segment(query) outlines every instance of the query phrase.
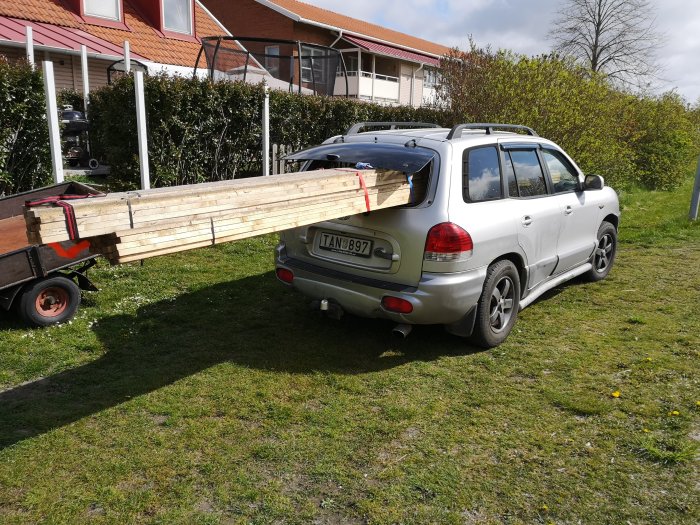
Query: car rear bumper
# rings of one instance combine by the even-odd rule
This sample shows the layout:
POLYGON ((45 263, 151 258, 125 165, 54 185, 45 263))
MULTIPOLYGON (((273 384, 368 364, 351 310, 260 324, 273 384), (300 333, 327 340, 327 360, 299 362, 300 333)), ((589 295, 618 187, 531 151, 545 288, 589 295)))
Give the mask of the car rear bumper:
POLYGON ((277 249, 276 258, 276 267, 290 270, 295 275, 291 286, 310 298, 318 300, 327 299, 336 303, 344 310, 357 316, 388 319, 398 323, 417 324, 449 324, 459 323, 473 308, 478 302, 486 275, 486 267, 466 272, 445 274, 431 273, 423 273, 417 286, 409 286, 378 280, 367 279, 320 267, 287 257, 284 246, 280 245, 277 249), (414 310, 409 314, 401 314, 388 311, 382 307, 382 299, 386 296, 397 297, 410 302, 414 310))

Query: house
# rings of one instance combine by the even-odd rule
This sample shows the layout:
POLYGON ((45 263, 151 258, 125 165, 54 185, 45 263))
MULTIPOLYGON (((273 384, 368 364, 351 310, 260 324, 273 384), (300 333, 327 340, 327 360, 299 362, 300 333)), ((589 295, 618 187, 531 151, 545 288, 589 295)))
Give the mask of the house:
POLYGON ((81 57, 81 45, 87 46, 90 89, 107 84, 109 69, 118 70, 120 66, 114 63, 123 60, 124 40, 129 42, 131 59, 152 73, 162 71, 175 74, 192 74, 201 48, 201 37, 226 34, 226 30, 198 0, 0 0, 0 54, 12 61, 26 56, 26 25, 32 28, 36 63, 47 60, 53 61, 57 89, 74 89, 82 92, 81 57))
MULTIPOLYGON (((349 97, 386 104, 397 104, 419 106, 432 103, 435 99, 435 86, 440 59, 451 51, 447 47, 295 0, 202 0, 203 4, 218 18, 235 37, 252 37, 300 41, 336 48, 342 52, 348 73, 347 81, 349 97)), ((346 94, 346 78, 338 78, 336 85, 336 94, 346 94)), ((279 54, 279 50, 272 45, 265 51, 268 56, 279 54)), ((339 70, 336 75, 342 76, 343 72, 339 70)))

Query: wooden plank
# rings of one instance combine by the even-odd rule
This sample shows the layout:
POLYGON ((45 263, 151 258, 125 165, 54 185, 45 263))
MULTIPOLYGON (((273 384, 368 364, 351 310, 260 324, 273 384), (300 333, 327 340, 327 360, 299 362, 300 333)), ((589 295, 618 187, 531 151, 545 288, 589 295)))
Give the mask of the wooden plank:
MULTIPOLYGON (((282 212, 273 215, 263 212, 245 217, 227 217, 217 220, 188 225, 186 224, 163 230, 152 232, 143 231, 137 234, 131 235, 125 233, 118 237, 104 240, 100 243, 93 243, 96 247, 118 244, 119 250, 131 249, 140 246, 146 246, 169 241, 173 239, 181 239, 189 236, 206 235, 210 237, 217 238, 227 234, 234 230, 255 232, 256 227, 274 227, 278 230, 288 229, 301 222, 308 224, 334 218, 345 215, 357 213, 363 209, 351 203, 343 204, 329 203, 324 207, 311 206, 304 209, 297 209, 293 215, 282 212)), ((386 200, 387 204, 400 203, 404 200, 394 196, 394 200, 386 200)))
MULTIPOLYGON (((285 201, 271 201, 266 202, 264 198, 257 197, 250 201, 242 201, 228 200, 224 198, 208 202, 200 202, 196 207, 199 215, 211 214, 215 216, 231 207, 245 208, 252 207, 253 203, 270 207, 277 207, 284 203, 292 203, 301 205, 304 198, 312 198, 295 195, 290 198, 289 194, 285 192, 276 192, 275 197, 285 201)), ((78 227, 81 237, 91 237, 117 230, 129 229, 130 225, 127 208, 126 214, 114 214, 90 220, 78 222, 78 227)), ((150 225, 156 218, 158 222, 192 216, 190 205, 180 204, 165 209, 152 208, 148 215, 139 217, 139 210, 133 212, 134 227, 140 227, 143 220, 145 225, 150 225)), ((54 223, 28 225, 30 236, 43 242, 57 242, 65 240, 65 222, 60 209, 61 221, 54 223)), ((345 196, 340 192, 335 192, 329 195, 322 190, 311 192, 310 195, 318 197, 320 202, 332 198, 364 198, 364 192, 356 186, 352 189, 346 190, 345 196)), ((394 191, 408 191, 408 185, 404 182, 394 184, 385 184, 378 187, 390 188, 394 191)), ((93 199, 91 206, 95 205, 97 201, 93 199)), ((114 211, 110 205, 105 208, 114 211)), ((408 193, 406 193, 406 202, 408 202, 408 193)), ((388 179, 396 181, 397 177, 388 179)), ((371 186, 367 191, 372 191, 371 186)), ((85 214, 90 217, 86 210, 85 214)), ((169 197, 173 196, 172 192, 169 197)))
MULTIPOLYGON (((198 247, 204 244, 217 244, 283 230, 294 227, 312 224, 347 214, 357 213, 357 208, 350 205, 343 207, 329 208, 325 211, 311 210, 303 214, 297 214, 294 218, 284 217, 261 217, 253 221, 248 221, 223 225, 214 225, 214 236, 209 225, 201 225, 172 232, 169 236, 155 235, 149 238, 144 237, 134 242, 128 242, 105 247, 101 252, 111 258, 120 261, 126 257, 138 256, 145 258, 162 254, 162 250, 180 247, 183 251, 193 244, 198 247)), ((397 198, 396 202, 403 202, 397 198)))

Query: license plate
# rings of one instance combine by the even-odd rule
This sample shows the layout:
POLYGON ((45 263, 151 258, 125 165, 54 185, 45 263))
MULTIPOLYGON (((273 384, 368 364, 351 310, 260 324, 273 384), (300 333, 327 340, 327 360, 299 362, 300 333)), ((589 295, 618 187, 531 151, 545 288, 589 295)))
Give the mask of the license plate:
POLYGON ((324 250, 355 256, 364 257, 371 257, 372 241, 341 235, 321 231, 320 236, 319 247, 324 250))

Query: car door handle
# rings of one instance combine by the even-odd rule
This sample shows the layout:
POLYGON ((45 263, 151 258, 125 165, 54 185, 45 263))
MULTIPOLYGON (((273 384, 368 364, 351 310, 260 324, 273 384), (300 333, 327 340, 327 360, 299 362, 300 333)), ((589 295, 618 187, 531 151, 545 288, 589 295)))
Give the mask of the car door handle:
POLYGON ((530 226, 533 220, 531 216, 530 216, 527 215, 522 218, 522 224, 525 226, 530 226))
POLYGON ((573 208, 570 206, 566 206, 565 211, 564 210, 565 215, 571 215, 573 212, 573 208))

